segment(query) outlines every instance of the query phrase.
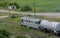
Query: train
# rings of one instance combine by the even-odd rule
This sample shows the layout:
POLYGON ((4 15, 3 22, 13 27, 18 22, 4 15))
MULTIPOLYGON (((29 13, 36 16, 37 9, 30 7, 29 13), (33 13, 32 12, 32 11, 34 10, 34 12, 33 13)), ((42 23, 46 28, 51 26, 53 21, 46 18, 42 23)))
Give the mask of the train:
POLYGON ((57 35, 60 35, 60 22, 56 22, 47 20, 43 20, 39 18, 37 18, 26 16, 22 16, 21 19, 21 23, 20 21, 21 26, 26 26, 24 27, 32 28, 38 30, 40 30, 46 32, 53 33, 57 35))

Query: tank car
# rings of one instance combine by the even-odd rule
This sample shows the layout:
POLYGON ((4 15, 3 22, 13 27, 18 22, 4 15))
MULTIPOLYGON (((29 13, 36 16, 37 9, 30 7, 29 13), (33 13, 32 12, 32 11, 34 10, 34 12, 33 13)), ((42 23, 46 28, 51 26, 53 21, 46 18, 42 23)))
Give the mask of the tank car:
POLYGON ((45 33, 47 31, 53 32, 57 34, 59 34, 60 32, 60 23, 58 22, 53 22, 46 20, 42 20, 40 24, 43 31, 44 29, 45 33))

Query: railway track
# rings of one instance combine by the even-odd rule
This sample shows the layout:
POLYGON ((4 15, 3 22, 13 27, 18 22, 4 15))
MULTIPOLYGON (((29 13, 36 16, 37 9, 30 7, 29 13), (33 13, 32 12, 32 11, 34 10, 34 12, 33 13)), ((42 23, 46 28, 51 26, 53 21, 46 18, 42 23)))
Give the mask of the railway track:
POLYGON ((36 38, 47 38, 47 36, 41 36, 37 34, 31 33, 24 31, 17 31, 16 34, 17 37, 20 33, 20 32, 24 35, 32 36, 36 38))

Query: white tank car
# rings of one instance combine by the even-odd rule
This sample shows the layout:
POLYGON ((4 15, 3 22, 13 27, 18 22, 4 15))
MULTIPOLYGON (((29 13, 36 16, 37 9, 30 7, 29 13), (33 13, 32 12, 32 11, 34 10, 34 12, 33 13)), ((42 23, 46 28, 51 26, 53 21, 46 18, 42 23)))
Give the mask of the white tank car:
POLYGON ((47 20, 42 20, 40 25, 42 25, 40 26, 44 29, 48 29, 52 30, 56 33, 60 31, 60 23, 58 22, 51 22, 47 20))

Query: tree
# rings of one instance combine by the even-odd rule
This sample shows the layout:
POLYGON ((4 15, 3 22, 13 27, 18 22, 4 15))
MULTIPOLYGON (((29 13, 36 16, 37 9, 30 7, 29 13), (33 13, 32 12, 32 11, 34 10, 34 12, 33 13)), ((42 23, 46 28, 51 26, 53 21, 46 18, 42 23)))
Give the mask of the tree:
POLYGON ((28 6, 25 6, 21 8, 21 11, 32 11, 32 8, 28 6))
POLYGON ((56 9, 56 12, 60 12, 60 10, 58 9, 56 9))
POLYGON ((13 3, 9 3, 9 6, 13 6, 13 9, 15 5, 18 10, 19 6, 16 2, 13 3))

